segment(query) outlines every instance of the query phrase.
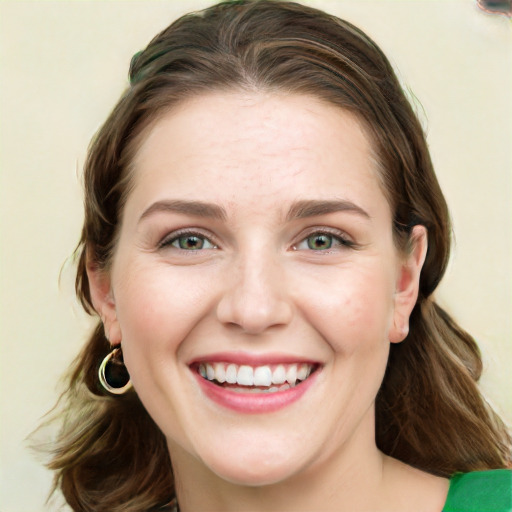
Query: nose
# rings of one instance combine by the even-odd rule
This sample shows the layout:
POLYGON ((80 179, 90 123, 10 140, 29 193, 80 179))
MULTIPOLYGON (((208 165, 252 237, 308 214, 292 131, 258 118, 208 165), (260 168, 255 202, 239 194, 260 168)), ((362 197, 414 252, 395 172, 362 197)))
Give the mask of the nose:
POLYGON ((240 258, 233 267, 229 269, 229 274, 223 294, 218 303, 217 310, 218 320, 225 325, 236 326, 245 333, 254 335, 260 334, 273 327, 284 326, 291 322, 293 311, 292 302, 287 292, 283 270, 278 262, 262 255, 260 251, 248 258, 240 258))

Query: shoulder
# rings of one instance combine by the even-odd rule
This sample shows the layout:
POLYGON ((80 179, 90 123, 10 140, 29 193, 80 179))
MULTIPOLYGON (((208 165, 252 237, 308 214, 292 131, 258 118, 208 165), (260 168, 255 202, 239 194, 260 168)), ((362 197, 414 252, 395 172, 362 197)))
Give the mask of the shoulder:
POLYGON ((512 470, 504 469, 480 471, 456 474, 451 478, 448 496, 442 512, 512 512, 512 470))

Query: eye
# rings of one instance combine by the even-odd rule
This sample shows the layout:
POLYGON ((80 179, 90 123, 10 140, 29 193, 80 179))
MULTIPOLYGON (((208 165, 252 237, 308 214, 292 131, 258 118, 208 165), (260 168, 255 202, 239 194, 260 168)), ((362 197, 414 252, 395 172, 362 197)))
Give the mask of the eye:
POLYGON ((216 249, 217 246, 211 242, 208 238, 200 234, 194 233, 182 233, 177 236, 176 235, 167 238, 160 244, 160 248, 162 248, 170 246, 179 249, 189 251, 196 251, 206 249, 216 249))
POLYGON ((294 250, 302 250, 325 251, 341 247, 353 247, 353 242, 345 238, 341 235, 335 235, 330 233, 320 232, 315 232, 308 236, 293 247, 294 250))
POLYGON ((313 250, 321 250, 330 249, 332 246, 335 238, 331 235, 323 234, 315 234, 310 236, 306 239, 307 247, 313 250))

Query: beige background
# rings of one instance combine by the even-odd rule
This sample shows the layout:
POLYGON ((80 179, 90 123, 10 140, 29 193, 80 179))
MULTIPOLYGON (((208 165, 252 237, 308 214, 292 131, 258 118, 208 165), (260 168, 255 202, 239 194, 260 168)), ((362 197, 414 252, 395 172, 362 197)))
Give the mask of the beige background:
MULTIPOLYGON (((85 339, 88 321, 73 298, 73 265, 68 259, 78 238, 81 221, 81 192, 79 176, 88 142, 124 88, 130 57, 180 13, 211 4, 209 0, 166 1, 0 1, 0 53, 1 75, 0 104, 1 348, 0 512, 28 512, 45 510, 43 503, 51 478, 27 449, 24 439, 57 398, 57 381, 85 339)), ((453 215, 457 242, 448 273, 437 297, 481 343, 487 370, 482 384, 487 396, 508 421, 512 422, 511 347, 512 321, 512 98, 512 39, 510 22, 505 17, 482 13, 473 0, 407 1, 373 0, 308 2, 350 20, 369 32, 396 64, 402 78, 422 104, 416 103, 427 132, 435 164, 453 215)))

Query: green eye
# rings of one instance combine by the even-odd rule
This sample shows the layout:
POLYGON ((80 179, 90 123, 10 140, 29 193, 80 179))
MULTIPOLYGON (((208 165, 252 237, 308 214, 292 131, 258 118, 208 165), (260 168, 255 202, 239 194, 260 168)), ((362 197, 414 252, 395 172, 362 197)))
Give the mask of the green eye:
POLYGON ((350 248, 355 247, 355 244, 343 234, 331 234, 327 232, 318 231, 310 234, 309 236, 303 239, 297 244, 293 246, 293 250, 308 250, 318 252, 334 250, 332 251, 340 250, 344 248, 350 248))
POLYGON ((310 236, 306 239, 307 243, 307 247, 312 250, 326 250, 332 248, 333 244, 333 236, 325 234, 315 234, 310 236))
POLYGON ((178 237, 172 240, 169 245, 179 249, 192 251, 204 249, 211 249, 216 247, 206 238, 201 236, 191 234, 187 234, 178 237))

